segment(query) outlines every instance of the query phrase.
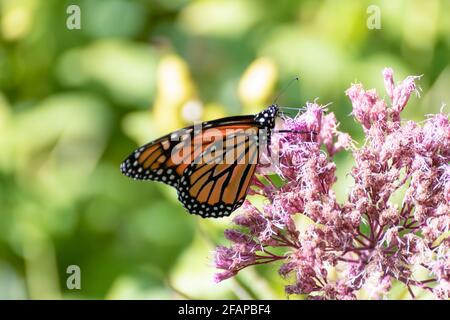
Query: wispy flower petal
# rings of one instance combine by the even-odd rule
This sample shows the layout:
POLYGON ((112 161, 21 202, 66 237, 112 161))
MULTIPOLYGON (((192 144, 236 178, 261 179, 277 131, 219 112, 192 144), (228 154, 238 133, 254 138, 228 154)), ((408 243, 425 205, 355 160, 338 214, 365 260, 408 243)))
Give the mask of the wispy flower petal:
POLYGON ((450 164, 450 122, 448 116, 442 113, 431 116, 422 125, 411 121, 401 122, 401 114, 413 92, 418 92, 416 81, 420 78, 412 75, 396 85, 392 68, 386 68, 383 72, 385 86, 390 102, 386 103, 374 89, 365 90, 361 84, 353 84, 346 92, 353 106, 352 114, 362 126, 366 136, 365 142, 360 148, 356 148, 349 134, 339 132, 336 117, 324 107, 316 103, 307 103, 305 112, 293 118, 284 118, 284 127, 292 132, 275 138, 281 159, 273 169, 285 182, 278 187, 264 169, 258 169, 259 177, 254 179, 254 187, 257 193, 266 197, 267 202, 262 208, 256 207, 249 201, 245 202, 240 213, 233 219, 237 229, 225 231, 225 236, 232 243, 230 247, 217 247, 215 255, 215 265, 220 271, 213 280, 221 281, 236 275, 241 269, 254 265, 282 261, 278 274, 290 282, 285 288, 286 294, 307 294, 309 299, 355 299, 360 290, 365 290, 369 298, 382 299, 389 292, 394 278, 404 284, 414 296, 413 287, 432 292, 437 299, 448 299, 450 295, 450 164), (333 189, 336 178, 333 156, 343 150, 350 150, 356 163, 349 173, 354 180, 347 199, 343 204, 337 202, 333 189), (416 266, 427 268, 431 278, 419 280, 412 276, 416 266), (309 227, 297 228, 300 215, 310 220, 309 227), (405 189, 403 198, 399 203, 393 196, 405 189), (334 275, 330 276, 330 267, 334 275))

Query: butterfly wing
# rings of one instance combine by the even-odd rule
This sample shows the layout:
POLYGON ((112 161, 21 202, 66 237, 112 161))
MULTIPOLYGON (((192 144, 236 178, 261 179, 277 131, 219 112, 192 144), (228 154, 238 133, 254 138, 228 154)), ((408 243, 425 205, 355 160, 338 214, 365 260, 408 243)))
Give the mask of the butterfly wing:
MULTIPOLYGON (((160 138, 137 149, 123 161, 120 167, 122 173, 131 178, 138 180, 148 180, 159 181, 167 184, 176 187, 181 176, 188 163, 181 162, 176 164, 171 157, 172 152, 182 149, 189 149, 191 144, 190 142, 193 132, 193 128, 190 127, 182 129, 160 138)), ((186 155, 191 150, 186 150, 186 155)))
POLYGON ((246 128, 253 122, 253 116, 237 116, 205 122, 197 126, 191 126, 178 130, 138 148, 123 161, 120 167, 121 172, 125 175, 136 180, 150 180, 162 182, 175 187, 177 186, 179 181, 188 165, 211 144, 211 137, 221 130, 233 128, 246 128))
POLYGON ((259 128, 255 126, 242 126, 232 129, 228 126, 220 138, 206 147, 201 155, 195 158, 193 162, 187 167, 177 186, 179 200, 190 213, 199 215, 203 217, 221 217, 230 215, 236 209, 241 206, 245 198, 259 159, 259 128))
POLYGON ((154 141, 135 150, 121 165, 121 172, 134 179, 160 181, 175 187, 180 201, 190 213, 199 215, 203 217, 219 217, 228 216, 243 203, 259 160, 259 155, 263 143, 270 144, 270 133, 274 127, 278 109, 277 105, 273 105, 258 114, 225 118, 202 123, 199 127, 193 126, 184 128, 154 141), (258 136, 265 131, 265 135, 258 136))

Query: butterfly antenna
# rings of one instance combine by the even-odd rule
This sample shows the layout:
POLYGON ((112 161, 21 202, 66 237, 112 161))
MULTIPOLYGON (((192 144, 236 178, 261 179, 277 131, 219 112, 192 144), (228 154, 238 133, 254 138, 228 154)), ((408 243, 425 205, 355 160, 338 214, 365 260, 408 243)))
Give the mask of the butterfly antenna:
POLYGON ((280 107, 280 109, 293 110, 297 111, 302 110, 306 110, 306 108, 304 107, 286 107, 282 106, 284 107, 280 107))
POLYGON ((294 81, 299 81, 299 77, 298 76, 294 78, 290 81, 289 82, 278 94, 275 99, 274 98, 273 104, 277 104, 276 103, 281 96, 281 95, 285 93, 287 89, 291 86, 294 81))
POLYGON ((303 134, 308 134, 317 135, 317 132, 313 131, 307 131, 291 130, 275 130, 272 132, 277 133, 286 133, 303 134))

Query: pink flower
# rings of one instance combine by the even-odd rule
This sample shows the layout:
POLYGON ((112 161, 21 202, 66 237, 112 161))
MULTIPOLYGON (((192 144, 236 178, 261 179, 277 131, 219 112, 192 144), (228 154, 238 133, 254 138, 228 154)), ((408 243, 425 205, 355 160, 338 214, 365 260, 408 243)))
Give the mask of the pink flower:
POLYGON ((442 113, 431 116, 421 125, 412 121, 401 121, 401 114, 413 92, 418 92, 416 82, 420 77, 412 76, 395 85, 392 69, 387 68, 382 72, 390 103, 386 103, 374 89, 367 90, 360 84, 353 84, 346 92, 353 106, 352 114, 364 129, 366 140, 362 147, 356 149, 349 134, 339 132, 335 115, 316 103, 307 103, 306 111, 292 119, 284 118, 284 127, 293 132, 273 137, 278 147, 281 161, 272 168, 285 182, 280 186, 271 180, 272 174, 258 167, 258 175, 254 180, 252 192, 266 197, 266 205, 259 209, 247 200, 233 221, 238 228, 225 231, 225 236, 233 244, 228 248, 221 246, 216 249, 215 266, 222 271, 216 275, 215 281, 221 281, 233 276, 244 268, 254 265, 283 261, 278 273, 289 282, 285 289, 287 294, 306 294, 311 299, 355 299, 359 290, 365 289, 371 298, 383 298, 388 292, 394 279, 404 283, 413 297, 418 289, 427 290, 440 299, 450 298, 450 164, 450 120, 442 113), (354 166, 349 173, 355 181, 344 204, 338 203, 332 188, 336 180, 333 156, 343 150, 351 150, 355 161, 354 166), (417 280, 413 275, 413 269, 417 266, 425 267, 430 275, 429 279, 417 280), (296 221, 300 213, 314 222, 301 232, 297 227, 296 221), (393 197, 406 189, 400 203, 393 197), (338 278, 331 278, 328 271, 333 266, 338 278), (311 133, 298 135, 298 131, 311 133), (283 254, 278 253, 280 248, 284 249, 283 254))

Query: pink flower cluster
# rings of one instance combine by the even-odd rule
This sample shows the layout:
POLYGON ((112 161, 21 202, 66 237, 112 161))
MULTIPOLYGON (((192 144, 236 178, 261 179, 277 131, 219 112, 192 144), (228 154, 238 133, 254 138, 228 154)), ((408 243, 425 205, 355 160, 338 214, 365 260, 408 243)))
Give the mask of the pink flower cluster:
POLYGON ((250 193, 263 195, 267 201, 261 207, 246 200, 241 211, 233 220, 236 228, 225 231, 225 235, 232 243, 230 247, 219 246, 215 252, 215 265, 220 271, 214 276, 217 282, 230 278, 245 267, 281 261, 279 274, 289 282, 285 289, 287 294, 304 294, 310 299, 356 299, 361 288, 369 292, 371 298, 384 298, 389 291, 394 280, 402 282, 414 298, 419 288, 430 291, 438 299, 450 298, 450 122, 448 116, 441 113, 430 117, 421 125, 412 121, 401 121, 400 115, 412 93, 417 92, 416 81, 419 77, 409 77, 395 85, 392 69, 386 68, 383 73, 386 90, 390 101, 385 101, 374 89, 365 90, 361 84, 354 84, 346 92, 353 106, 353 116, 362 126, 366 136, 364 146, 356 149, 349 135, 338 131, 336 117, 316 103, 308 103, 305 112, 293 118, 284 118, 284 127, 294 132, 277 136, 281 161, 273 169, 285 182, 280 186, 266 168, 259 168, 250 193), (343 149, 352 150, 355 164, 350 173, 354 180, 346 202, 338 203, 332 187, 336 180, 333 156, 343 149), (299 217, 311 222, 300 229, 299 217), (297 134, 298 131, 318 134, 297 134))

